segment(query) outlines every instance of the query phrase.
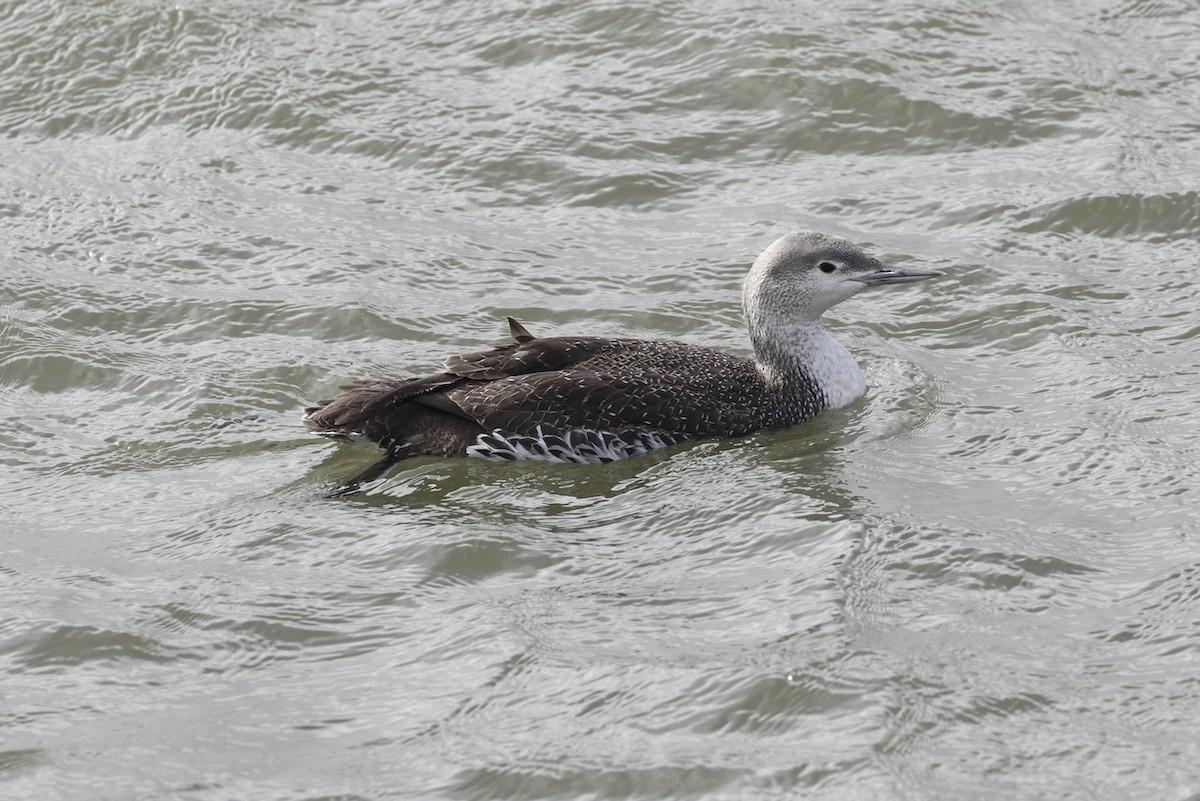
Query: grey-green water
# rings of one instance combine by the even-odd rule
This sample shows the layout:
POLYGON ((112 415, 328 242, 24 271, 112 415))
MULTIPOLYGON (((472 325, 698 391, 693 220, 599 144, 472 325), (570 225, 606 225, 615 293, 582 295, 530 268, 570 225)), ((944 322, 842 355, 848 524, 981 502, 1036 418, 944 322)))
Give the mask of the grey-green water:
POLYGON ((0 798, 25 799, 1135 799, 1200 799, 1200 289, 1200 10, 1188 2, 631 2, 93 3, 33 0, 0 5, 0 405, 0 798), (446 354, 499 341, 509 312, 537 331, 680 338, 746 352, 737 291, 750 259, 776 235, 800 226, 848 236, 895 263, 946 270, 938 282, 867 292, 835 310, 830 326, 862 361, 872 389, 864 400, 798 429, 594 467, 412 461, 364 497, 324 499, 323 492, 374 457, 307 438, 298 411, 346 379, 426 372, 446 354))

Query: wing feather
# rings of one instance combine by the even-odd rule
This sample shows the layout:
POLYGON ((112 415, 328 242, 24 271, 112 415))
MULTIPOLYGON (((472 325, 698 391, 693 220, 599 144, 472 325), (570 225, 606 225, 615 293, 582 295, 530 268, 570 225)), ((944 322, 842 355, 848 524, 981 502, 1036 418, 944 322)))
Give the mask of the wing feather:
POLYGON ((714 366, 716 352, 672 342, 667 349, 656 343, 605 339, 602 346, 562 368, 510 374, 491 381, 468 381, 443 390, 445 396, 486 430, 499 429, 527 434, 540 427, 556 430, 579 428, 602 430, 646 429, 698 436, 717 431, 731 433, 757 428, 745 403, 738 396, 738 382, 752 383, 757 380, 757 370, 751 361, 720 353, 714 366))
POLYGON ((484 351, 452 356, 445 360, 446 372, 468 379, 485 381, 537 372, 565 369, 590 357, 614 347, 620 340, 608 340, 597 338, 534 338, 521 342, 484 351))
POLYGON ((446 359, 444 372, 403 381, 360 381, 346 386, 336 398, 312 408, 306 421, 313 430, 362 430, 369 420, 402 419, 404 404, 415 404, 476 424, 485 432, 498 429, 523 435, 535 435, 539 429, 554 431, 578 430, 663 432, 683 436, 744 433, 762 427, 762 421, 752 417, 752 409, 763 407, 765 387, 754 363, 748 359, 683 343, 582 337, 535 338, 514 319, 508 323, 515 343, 446 359), (746 392, 757 395, 750 404, 746 392))

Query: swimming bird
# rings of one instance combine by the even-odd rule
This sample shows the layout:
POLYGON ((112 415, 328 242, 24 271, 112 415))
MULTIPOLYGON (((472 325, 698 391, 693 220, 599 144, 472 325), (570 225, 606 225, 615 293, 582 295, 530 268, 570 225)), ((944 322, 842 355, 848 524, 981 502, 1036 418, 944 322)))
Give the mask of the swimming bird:
POLYGON ((802 423, 824 410, 846 405, 866 391, 865 379, 854 357, 820 324, 823 312, 868 287, 915 282, 943 275, 937 270, 891 268, 847 240, 818 232, 797 231, 776 239, 754 262, 743 284, 743 311, 755 357, 747 358, 683 342, 584 336, 535 337, 512 317, 507 318, 513 343, 484 351, 447 357, 443 372, 400 380, 359 380, 342 387, 339 395, 308 408, 303 421, 309 430, 328 438, 365 444, 382 450, 385 456, 345 486, 351 490, 380 476, 401 459, 418 456, 473 457, 483 459, 591 463, 614 461, 695 438, 740 436, 802 423))

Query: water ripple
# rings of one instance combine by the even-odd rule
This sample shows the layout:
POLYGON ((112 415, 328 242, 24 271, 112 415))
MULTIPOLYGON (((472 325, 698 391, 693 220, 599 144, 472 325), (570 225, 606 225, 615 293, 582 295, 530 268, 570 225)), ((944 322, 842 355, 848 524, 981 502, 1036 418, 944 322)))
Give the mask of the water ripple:
POLYGON ((0 446, 0 504, 9 522, 0 546, 0 669, 7 680, 0 771, 13 798, 381 798, 1165 798, 1197 785, 1197 445, 1197 90, 1200 16, 1184 1, 1010 5, 558 2, 83 5, 51 0, 0 8, 0 446), (597 468, 413 460, 356 498, 322 496, 373 456, 309 438, 295 417, 346 379, 426 373, 446 355, 501 341, 509 312, 537 331, 679 338, 748 353, 738 289, 753 254, 782 231, 801 226, 848 235, 891 262, 945 270, 938 282, 866 293, 834 309, 829 326, 864 365, 867 397, 792 431, 687 445, 597 468))

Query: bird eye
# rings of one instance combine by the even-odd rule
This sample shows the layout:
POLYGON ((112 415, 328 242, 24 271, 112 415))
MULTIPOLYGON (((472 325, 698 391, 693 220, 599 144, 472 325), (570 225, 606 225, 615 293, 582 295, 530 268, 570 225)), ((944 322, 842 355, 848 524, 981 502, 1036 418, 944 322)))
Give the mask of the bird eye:
POLYGON ((830 262, 822 262, 817 265, 819 270, 825 273, 833 273, 836 269, 836 265, 830 262))

